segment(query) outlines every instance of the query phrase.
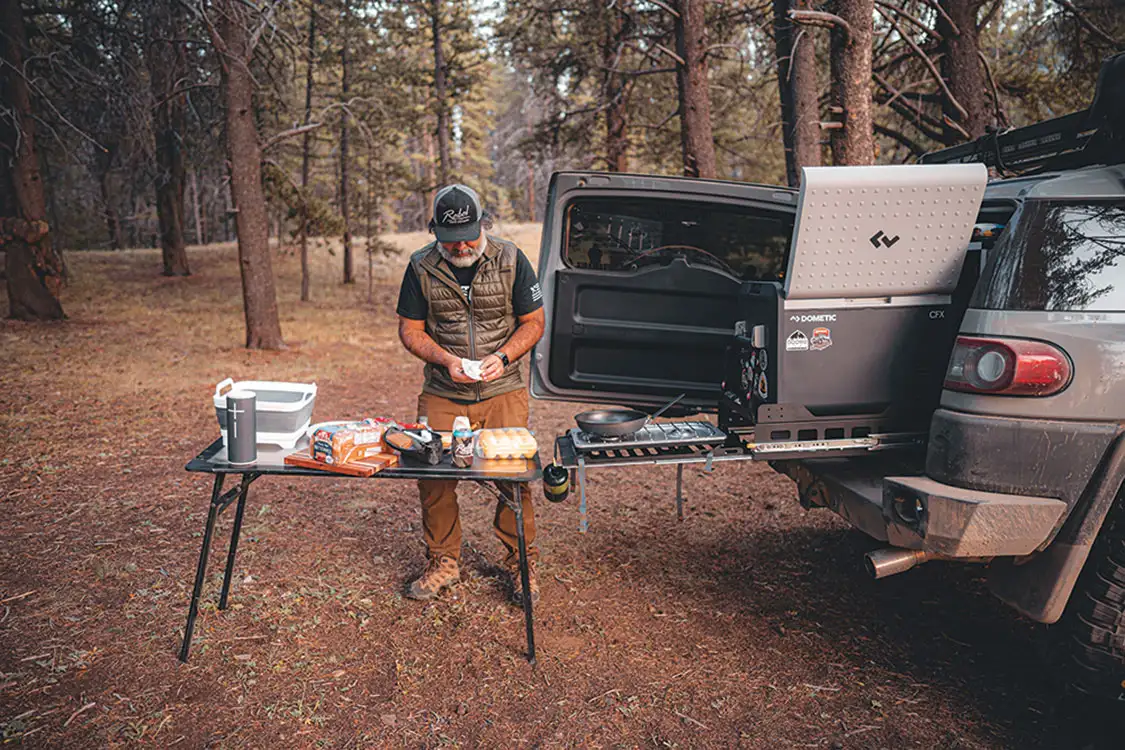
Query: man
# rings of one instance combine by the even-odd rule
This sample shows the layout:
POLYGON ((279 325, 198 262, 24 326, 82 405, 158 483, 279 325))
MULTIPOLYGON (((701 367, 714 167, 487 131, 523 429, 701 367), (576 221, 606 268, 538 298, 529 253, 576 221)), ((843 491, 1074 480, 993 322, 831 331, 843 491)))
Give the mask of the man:
MULTIPOLYGON (((402 282, 398 306, 400 339, 407 350, 425 362, 423 388, 418 401, 418 418, 426 417, 431 429, 451 431, 455 416, 467 416, 473 429, 528 426, 528 395, 518 363, 542 336, 545 327, 541 290, 530 262, 514 243, 487 235, 488 219, 474 190, 458 183, 441 189, 435 196, 430 227, 437 240, 412 254, 402 282), (464 372, 463 360, 480 361, 479 381, 464 372)), ((419 480, 424 539, 428 549, 428 564, 421 576, 410 584, 407 594, 414 599, 428 599, 459 581, 461 532, 455 480, 419 480)), ((508 552, 504 564, 516 582, 518 559, 515 513, 502 502, 498 502, 494 520, 495 533, 508 552)), ((538 599, 539 589, 533 563, 538 559, 533 509, 527 484, 520 488, 529 562, 532 602, 538 599)), ((518 602, 521 586, 513 585, 518 602)))

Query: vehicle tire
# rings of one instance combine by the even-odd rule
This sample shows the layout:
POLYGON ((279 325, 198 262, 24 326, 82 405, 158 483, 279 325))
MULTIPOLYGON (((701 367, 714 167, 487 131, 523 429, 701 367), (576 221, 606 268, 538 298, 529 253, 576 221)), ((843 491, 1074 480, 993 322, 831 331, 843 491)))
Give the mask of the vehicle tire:
POLYGON ((1102 528, 1072 594, 1067 610, 1063 636, 1068 685, 1073 691, 1094 697, 1125 701, 1125 506, 1125 490, 1119 492, 1113 507, 1102 528))

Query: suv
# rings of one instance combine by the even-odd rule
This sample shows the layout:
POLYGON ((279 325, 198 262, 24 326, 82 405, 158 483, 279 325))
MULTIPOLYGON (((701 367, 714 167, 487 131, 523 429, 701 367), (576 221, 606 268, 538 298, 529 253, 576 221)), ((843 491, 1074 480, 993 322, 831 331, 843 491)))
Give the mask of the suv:
POLYGON ((679 395, 675 414, 716 413, 724 442, 701 451, 679 448, 590 452, 572 430, 555 444, 561 464, 583 473, 596 465, 759 459, 795 479, 803 506, 828 508, 888 547, 865 555, 868 572, 880 579, 931 559, 988 564, 989 590, 1017 611, 1041 623, 1063 622, 1068 683, 1084 692, 1125 699, 1125 271, 1125 53, 1104 64, 1091 109, 926 155, 918 165, 805 169, 802 189, 722 181, 588 172, 557 172, 551 179, 539 264, 548 328, 533 358, 531 391, 534 398, 625 405, 650 411, 679 395), (941 223, 913 223, 907 207, 921 190, 941 223), (985 184, 982 164, 1008 174, 985 184))

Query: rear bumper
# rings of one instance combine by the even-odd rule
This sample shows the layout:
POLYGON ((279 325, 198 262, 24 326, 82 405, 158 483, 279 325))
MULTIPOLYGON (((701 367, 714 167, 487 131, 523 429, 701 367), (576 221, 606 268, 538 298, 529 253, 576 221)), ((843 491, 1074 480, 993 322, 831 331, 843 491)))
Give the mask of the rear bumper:
POLYGON ((896 547, 923 551, 933 558, 978 559, 1031 554, 1049 542, 1059 525, 1068 506, 1056 498, 970 490, 941 483, 921 475, 903 475, 901 466, 844 459, 777 462, 775 468, 796 479, 803 506, 828 508, 868 535, 896 547))
POLYGON ((994 595, 1029 618, 1044 623, 1057 622, 1068 604, 1072 589, 1116 497, 1125 503, 1125 425, 1118 423, 1091 423, 979 416, 940 409, 934 415, 924 472, 920 466, 899 467, 843 461, 833 465, 810 461, 775 467, 796 479, 803 504, 828 507, 867 534, 896 547, 925 551, 928 557, 980 561, 989 559, 988 586, 994 595), (925 509, 920 519, 903 518, 895 499, 924 498, 925 509))
POLYGON ((886 477, 883 485, 882 514, 887 526, 887 541, 895 546, 923 550, 936 557, 953 558, 972 558, 1026 555, 1036 551, 1048 542, 1067 508, 1066 503, 1056 498, 1009 494, 966 489, 940 483, 927 477, 900 477, 886 477))

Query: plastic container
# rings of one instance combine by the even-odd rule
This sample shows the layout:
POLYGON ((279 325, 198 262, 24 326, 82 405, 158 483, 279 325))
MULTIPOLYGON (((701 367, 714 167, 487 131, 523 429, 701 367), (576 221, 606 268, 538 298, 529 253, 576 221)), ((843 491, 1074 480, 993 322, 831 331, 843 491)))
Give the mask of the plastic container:
POLYGON ((258 445, 277 446, 288 449, 295 447, 310 426, 317 390, 315 382, 309 384, 272 381, 236 381, 228 378, 217 384, 213 399, 213 404, 223 440, 223 445, 227 446, 227 422, 226 393, 231 390, 253 392, 255 396, 255 417, 258 445))
POLYGON ((488 428, 479 430, 475 437, 474 454, 478 457, 485 459, 513 459, 517 458, 526 459, 532 458, 539 450, 535 439, 527 428, 517 427, 515 428, 488 428))

